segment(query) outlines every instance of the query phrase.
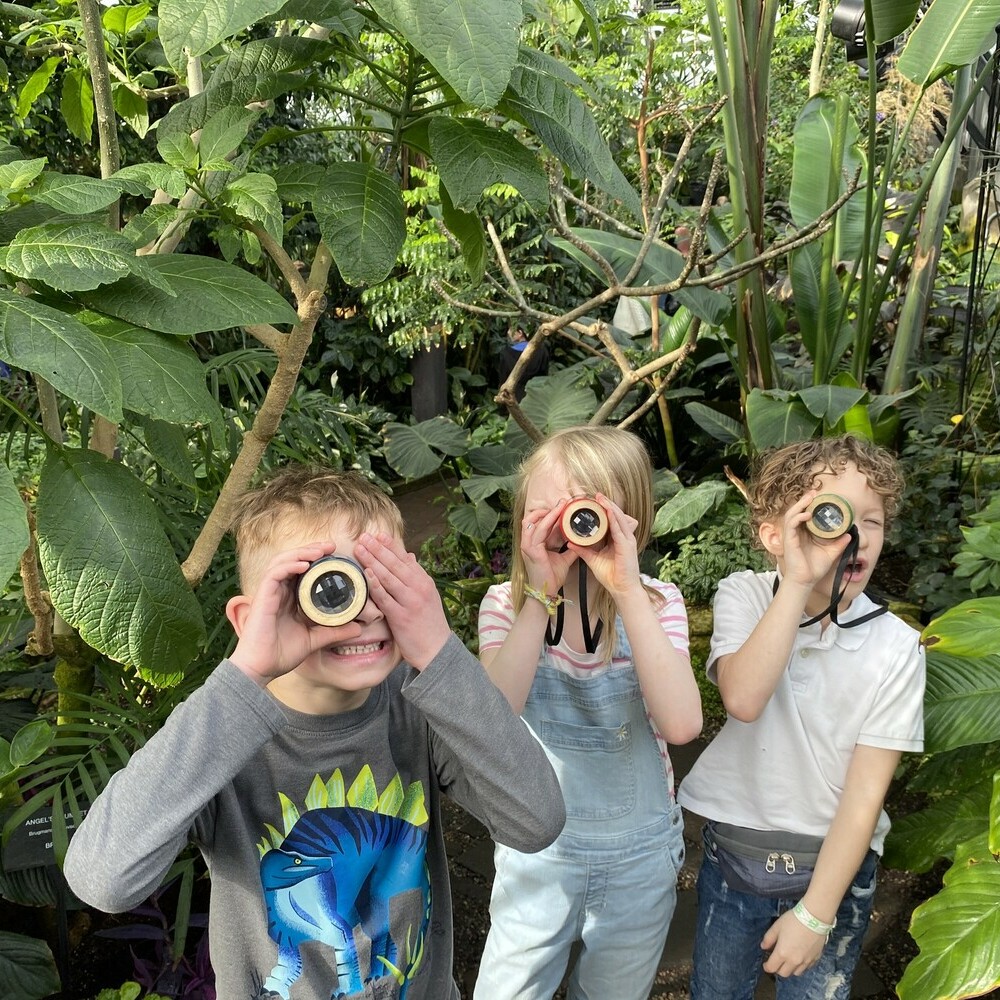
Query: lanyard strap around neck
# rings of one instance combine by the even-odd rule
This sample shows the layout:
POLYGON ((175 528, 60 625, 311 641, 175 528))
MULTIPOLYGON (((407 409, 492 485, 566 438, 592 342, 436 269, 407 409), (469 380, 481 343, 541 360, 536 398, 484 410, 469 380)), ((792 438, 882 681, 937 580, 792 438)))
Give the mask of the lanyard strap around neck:
MULTIPOLYGON (((595 631, 591 632, 587 601, 586 569, 581 569, 579 577, 579 595, 582 630, 586 653, 595 653, 603 631, 603 621, 599 619, 595 631)), ((562 635, 564 623, 564 610, 565 600, 561 600, 557 605, 554 625, 551 616, 546 628, 546 643, 552 647, 558 644, 562 635)), ((559 592, 560 597, 564 597, 562 587, 559 592)))
MULTIPOLYGON (((806 621, 800 623, 799 628, 804 628, 812 625, 829 616, 831 622, 843 629, 855 627, 884 614, 888 611, 888 603, 871 595, 866 595, 877 605, 876 609, 858 618, 842 623, 838 619, 838 607, 846 592, 847 584, 841 586, 844 575, 848 567, 855 559, 859 550, 859 535, 856 526, 852 525, 849 530, 850 542, 839 559, 831 590, 831 601, 829 606, 821 612, 806 621)), ((777 592, 779 582, 776 576, 773 587, 773 593, 777 592)))

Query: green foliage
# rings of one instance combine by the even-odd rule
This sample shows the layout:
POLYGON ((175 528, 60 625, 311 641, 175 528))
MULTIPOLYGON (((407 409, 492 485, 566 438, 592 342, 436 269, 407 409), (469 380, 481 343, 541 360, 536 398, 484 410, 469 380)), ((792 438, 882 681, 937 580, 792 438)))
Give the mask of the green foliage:
POLYGON ((60 980, 53 955, 47 945, 43 941, 3 930, 0 934, 0 979, 5 985, 5 998, 12 1000, 37 1000, 58 993, 60 989, 60 980))

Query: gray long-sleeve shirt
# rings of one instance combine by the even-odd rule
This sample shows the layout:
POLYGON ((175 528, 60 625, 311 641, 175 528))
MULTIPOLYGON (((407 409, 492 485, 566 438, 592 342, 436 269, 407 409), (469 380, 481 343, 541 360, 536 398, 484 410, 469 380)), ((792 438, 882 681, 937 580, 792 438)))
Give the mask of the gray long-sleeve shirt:
POLYGON ((333 716, 310 716, 287 709, 226 660, 170 717, 165 725, 108 784, 71 840, 64 871, 73 891, 92 906, 115 913, 133 907, 156 889, 180 850, 192 838, 205 856, 211 876, 210 947, 220 1000, 281 996, 287 1000, 327 1000, 335 996, 428 1000, 459 997, 452 975, 452 906, 440 814, 440 795, 446 793, 483 822, 495 840, 525 852, 541 850, 559 834, 565 815, 557 780, 539 744, 454 635, 430 665, 419 674, 403 663, 373 691, 361 708, 333 716))

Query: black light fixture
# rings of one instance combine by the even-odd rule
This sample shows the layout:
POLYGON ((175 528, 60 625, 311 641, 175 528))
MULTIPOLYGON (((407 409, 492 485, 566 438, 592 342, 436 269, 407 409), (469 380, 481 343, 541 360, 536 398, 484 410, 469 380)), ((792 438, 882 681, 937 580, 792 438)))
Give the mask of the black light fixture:
MULTIPOLYGON (((831 31, 834 37, 844 40, 847 60, 867 66, 867 52, 865 35, 866 27, 864 0, 840 0, 833 11, 831 19, 831 31)), ((894 47, 895 41, 891 40, 876 47, 876 59, 879 64, 894 47)), ((881 64, 876 68, 881 71, 881 64)))

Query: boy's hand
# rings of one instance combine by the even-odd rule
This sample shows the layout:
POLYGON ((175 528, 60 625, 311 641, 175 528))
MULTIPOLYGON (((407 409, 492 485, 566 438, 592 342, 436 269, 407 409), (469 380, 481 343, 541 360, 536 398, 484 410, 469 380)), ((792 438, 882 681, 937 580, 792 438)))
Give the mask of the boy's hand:
POLYGON ((399 539, 385 533, 374 535, 366 532, 360 536, 355 547, 355 555, 365 570, 370 597, 384 616, 402 657, 415 669, 422 671, 441 650, 451 633, 442 602, 433 579, 418 563, 414 554, 407 552, 399 539))
POLYGON ((794 975, 800 975, 816 963, 821 956, 826 943, 826 937, 805 927, 791 911, 786 911, 769 928, 761 942, 761 948, 771 953, 764 963, 763 968, 765 972, 786 977, 794 975))
POLYGON ((641 588, 640 570, 635 532, 638 521, 626 513, 610 499, 602 494, 598 494, 594 497, 608 516, 608 532, 603 545, 592 547, 570 545, 590 569, 599 583, 613 596, 616 602, 625 595, 641 588))
POLYGON ((784 570, 783 579, 807 589, 812 589, 836 564, 850 542, 850 534, 845 534, 840 538, 829 540, 817 540, 805 526, 811 517, 807 508, 820 491, 811 490, 789 507, 784 516, 782 526, 782 548, 784 560, 784 570))
POLYGON ((311 654, 325 646, 348 641, 361 635, 361 626, 354 621, 338 627, 321 626, 308 621, 299 611, 295 591, 298 578, 315 560, 332 553, 336 547, 333 543, 316 543, 280 553, 268 564, 253 596, 239 595, 228 601, 226 612, 240 639, 229 660, 261 686, 295 669, 311 654))

